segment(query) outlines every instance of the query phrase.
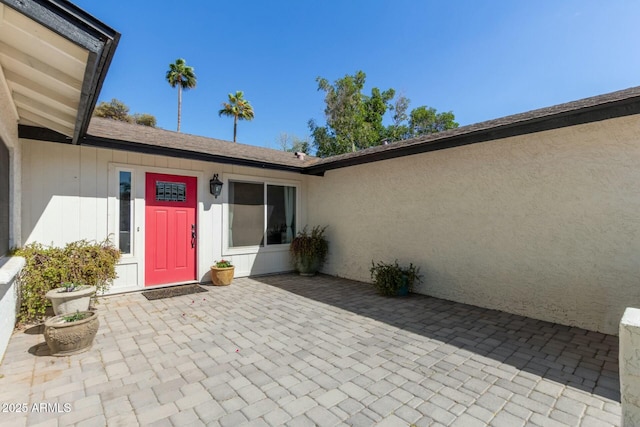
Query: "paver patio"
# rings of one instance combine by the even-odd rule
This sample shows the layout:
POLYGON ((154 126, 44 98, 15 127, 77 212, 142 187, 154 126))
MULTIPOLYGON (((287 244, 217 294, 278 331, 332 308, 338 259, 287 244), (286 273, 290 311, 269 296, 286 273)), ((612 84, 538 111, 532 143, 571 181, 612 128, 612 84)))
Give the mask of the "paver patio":
POLYGON ((175 425, 267 426, 344 425, 419 426, 620 425, 617 337, 419 295, 398 299, 377 296, 370 285, 326 276, 306 278, 290 274, 236 279, 230 287, 206 287, 209 292, 148 302, 140 293, 105 297, 98 308, 101 324, 93 349, 83 354, 58 358, 48 356, 43 337, 32 330, 14 334, 0 369, 0 401, 5 411, 8 404, 26 403, 27 413, 0 413, 0 425, 22 426, 175 425), (45 412, 32 412, 34 403, 45 412))

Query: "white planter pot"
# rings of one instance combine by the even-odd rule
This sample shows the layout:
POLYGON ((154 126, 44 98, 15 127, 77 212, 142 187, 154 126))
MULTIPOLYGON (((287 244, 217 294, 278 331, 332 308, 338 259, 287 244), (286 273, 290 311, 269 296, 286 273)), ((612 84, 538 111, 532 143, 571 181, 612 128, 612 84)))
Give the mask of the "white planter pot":
POLYGON ((65 292, 64 288, 59 288, 51 290, 45 295, 47 299, 51 300, 54 312, 56 316, 61 314, 88 311, 91 297, 96 293, 96 286, 87 286, 71 292, 65 292))

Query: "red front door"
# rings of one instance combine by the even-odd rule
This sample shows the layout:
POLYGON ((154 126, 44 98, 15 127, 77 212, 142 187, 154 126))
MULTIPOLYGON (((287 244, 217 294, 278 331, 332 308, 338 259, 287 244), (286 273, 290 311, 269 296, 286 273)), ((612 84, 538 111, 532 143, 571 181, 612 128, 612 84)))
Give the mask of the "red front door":
POLYGON ((191 281, 196 280, 196 256, 197 230, 196 217, 197 195, 197 178, 193 177, 151 173, 147 173, 145 197, 146 206, 145 219, 145 286, 191 281))

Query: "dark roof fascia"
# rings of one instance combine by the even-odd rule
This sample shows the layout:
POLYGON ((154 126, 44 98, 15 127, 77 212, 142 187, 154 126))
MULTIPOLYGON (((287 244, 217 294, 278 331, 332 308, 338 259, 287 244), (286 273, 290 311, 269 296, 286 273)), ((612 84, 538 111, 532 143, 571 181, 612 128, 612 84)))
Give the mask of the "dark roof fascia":
POLYGON ((89 51, 88 59, 85 71, 85 78, 82 85, 80 99, 72 143, 77 144, 86 133, 93 110, 120 38, 119 33, 68 1, 64 0, 0 0, 3 3, 65 38, 89 51))
POLYGON ((71 144, 71 138, 65 135, 52 130, 51 129, 28 125, 18 124, 18 137, 22 139, 26 139, 62 143, 71 144))
POLYGON ((255 160, 238 158, 213 154, 159 146, 91 136, 87 135, 83 140, 81 145, 135 152, 146 154, 158 155, 210 162, 229 164, 265 169, 302 173, 303 168, 284 165, 255 160))
POLYGON ((399 142, 397 147, 389 148, 384 150, 361 154, 333 160, 329 157, 318 164, 305 167, 304 174, 323 176, 326 171, 341 168, 422 153, 440 150, 472 144, 555 129, 631 115, 640 114, 640 97, 632 97, 625 99, 541 117, 500 126, 488 126, 487 128, 449 136, 444 135, 440 138, 430 141, 405 144, 399 142))
MULTIPOLYGON (((154 155, 161 155, 170 157, 237 165, 264 169, 275 170, 298 173, 302 173, 304 168, 284 165, 255 160, 238 158, 179 149, 138 143, 127 141, 105 138, 88 135, 81 140, 81 145, 154 155)), ((70 138, 64 135, 46 128, 24 125, 18 125, 18 134, 19 138, 50 142, 71 144, 70 138)))

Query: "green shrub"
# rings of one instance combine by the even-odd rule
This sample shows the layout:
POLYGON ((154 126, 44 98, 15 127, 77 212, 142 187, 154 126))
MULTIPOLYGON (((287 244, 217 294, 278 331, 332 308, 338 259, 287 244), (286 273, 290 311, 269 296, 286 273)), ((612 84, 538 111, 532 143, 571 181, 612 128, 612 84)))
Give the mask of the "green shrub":
POLYGON ((375 263, 372 259, 372 265, 370 271, 373 284, 380 295, 389 296, 396 296, 399 290, 404 284, 405 279, 410 293, 413 289, 414 283, 421 282, 420 268, 410 263, 409 267, 401 267, 396 259, 393 264, 381 262, 375 263))
POLYGON ((42 317, 50 303, 45 296, 48 291, 63 286, 67 283, 81 285, 96 286, 97 290, 96 294, 102 294, 109 288, 116 276, 115 267, 120 257, 120 251, 108 240, 98 243, 81 240, 67 244, 64 248, 46 247, 38 243, 32 243, 18 250, 16 255, 26 258, 26 264, 19 276, 20 294, 20 303, 19 320, 23 322, 37 319, 42 317))
POLYGON ((290 245, 290 252, 294 259, 295 260, 312 258, 317 257, 321 265, 324 262, 328 253, 328 242, 325 237, 324 233, 327 227, 316 226, 312 228, 311 232, 307 232, 309 227, 305 226, 302 231, 298 232, 297 236, 293 239, 290 245))

